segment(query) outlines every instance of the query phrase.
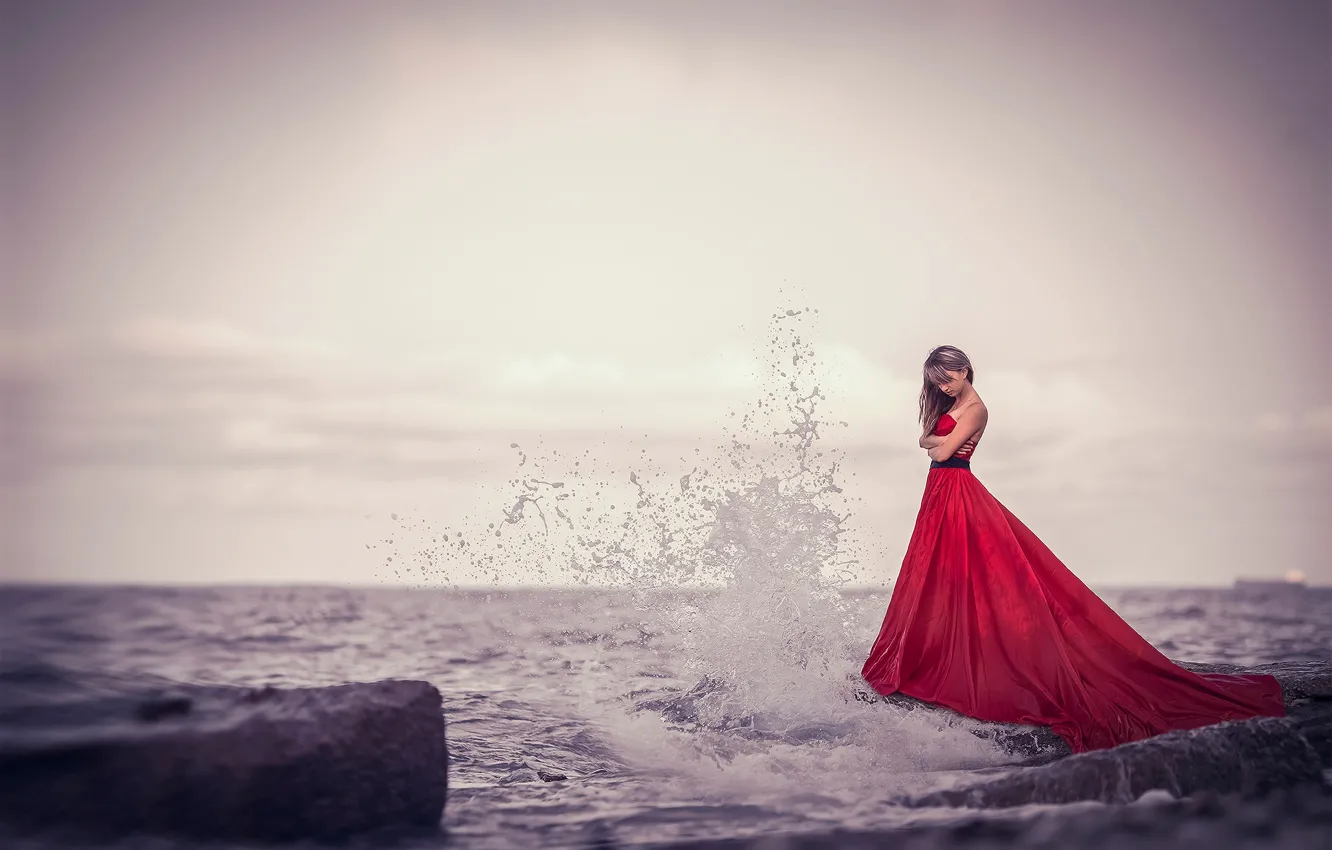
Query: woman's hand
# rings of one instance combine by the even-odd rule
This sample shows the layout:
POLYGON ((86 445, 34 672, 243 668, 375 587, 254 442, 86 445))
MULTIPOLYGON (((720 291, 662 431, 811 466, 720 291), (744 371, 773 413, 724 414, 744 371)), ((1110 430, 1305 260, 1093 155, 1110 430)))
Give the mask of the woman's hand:
POLYGON ((956 456, 970 443, 970 447, 966 449, 967 453, 961 457, 967 457, 974 446, 976 436, 983 430, 988 419, 988 412, 982 403, 967 405, 958 418, 954 427, 942 441, 927 451, 931 460, 942 462, 956 456))
MULTIPOLYGON (((944 442, 945 437, 933 435, 926 435, 921 438, 919 442, 921 448, 928 450, 933 449, 940 445, 944 442)), ((958 449, 954 454, 955 457, 967 457, 975 450, 976 443, 974 438, 968 438, 958 449)))

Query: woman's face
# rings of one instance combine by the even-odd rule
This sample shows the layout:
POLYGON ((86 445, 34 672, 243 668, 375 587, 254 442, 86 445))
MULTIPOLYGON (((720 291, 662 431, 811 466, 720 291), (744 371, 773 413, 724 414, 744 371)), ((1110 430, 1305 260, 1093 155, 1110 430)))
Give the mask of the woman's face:
POLYGON ((946 374, 948 375, 950 380, 936 384, 940 390, 951 397, 956 397, 962 392, 966 382, 966 370, 947 370, 946 374))

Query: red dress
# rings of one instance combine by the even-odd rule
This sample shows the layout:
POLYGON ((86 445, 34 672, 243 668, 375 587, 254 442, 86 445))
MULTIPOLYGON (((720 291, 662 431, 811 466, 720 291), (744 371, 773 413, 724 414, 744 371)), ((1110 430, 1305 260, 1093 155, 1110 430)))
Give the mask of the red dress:
MULTIPOLYGON (((1280 684, 1270 675, 1197 674, 1173 664, 1088 589, 1037 537, 991 495, 968 468, 931 468, 912 537, 882 626, 861 675, 882 695, 900 692, 981 720, 1048 726, 1068 741, 1074 752, 1104 748, 1173 730, 1192 728, 1234 719, 1285 715, 1280 684)), ((934 434, 947 436, 957 424, 945 413, 934 434)))

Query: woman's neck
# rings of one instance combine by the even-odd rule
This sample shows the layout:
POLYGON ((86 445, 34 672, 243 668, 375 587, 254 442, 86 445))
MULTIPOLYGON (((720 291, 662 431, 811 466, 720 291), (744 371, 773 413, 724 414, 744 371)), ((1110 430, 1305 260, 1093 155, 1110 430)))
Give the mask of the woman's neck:
POLYGON ((970 403, 978 397, 976 391, 968 384, 963 393, 955 397, 953 407, 959 407, 970 403))

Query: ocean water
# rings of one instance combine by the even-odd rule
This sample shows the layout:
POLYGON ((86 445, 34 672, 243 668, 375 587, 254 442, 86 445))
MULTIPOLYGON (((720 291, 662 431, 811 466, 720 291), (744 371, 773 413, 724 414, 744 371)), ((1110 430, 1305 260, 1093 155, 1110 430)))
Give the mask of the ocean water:
MULTIPOLYGON (((358 588, 234 588, 0 587, 0 732, 11 736, 77 705, 172 682, 291 687, 398 678, 427 680, 442 691, 451 758, 450 791, 441 835, 426 844, 460 848, 585 846, 604 837, 622 843, 842 829, 869 829, 959 819, 957 810, 905 808, 896 801, 1002 770, 1028 755, 1005 750, 982 725, 951 713, 862 701, 859 671, 886 610, 890 591, 852 590, 868 545, 859 536, 840 458, 825 437, 840 424, 822 414, 821 367, 802 329, 808 310, 776 314, 760 397, 720 428, 717 440, 681 457, 619 459, 515 445, 514 475, 487 487, 479 514, 459 517, 393 515, 393 534, 365 544, 383 557, 383 586, 358 588), (467 589, 476 584, 509 585, 540 580, 561 588, 467 589)), ((1212 589, 1102 589, 1102 597, 1154 644, 1175 660, 1249 664, 1332 659, 1332 588, 1294 592, 1212 589)))
MULTIPOLYGON (((831 602, 855 639, 821 657, 793 665, 791 650, 804 631, 742 633, 745 623, 689 619, 719 651, 699 654, 699 637, 679 630, 680 611, 727 611, 726 591, 641 594, 619 590, 491 591, 367 588, 10 588, 0 593, 0 705, 8 717, 17 709, 102 698, 166 680, 251 686, 308 686, 391 678, 427 679, 442 691, 451 759, 450 790, 440 847, 581 846, 598 834, 627 842, 841 828, 874 828, 961 817, 953 810, 909 810, 892 803, 901 794, 943 787, 1020 759, 977 733, 977 725, 947 712, 910 711, 854 699, 856 672, 883 616, 887 594, 844 594, 831 602), (537 771, 567 778, 545 782, 537 771)), ((1332 658, 1332 589, 1274 595, 1218 589, 1115 589, 1102 595, 1141 632, 1176 659, 1244 663, 1332 658)), ((771 600, 773 610, 798 607, 802 600, 771 600)))

